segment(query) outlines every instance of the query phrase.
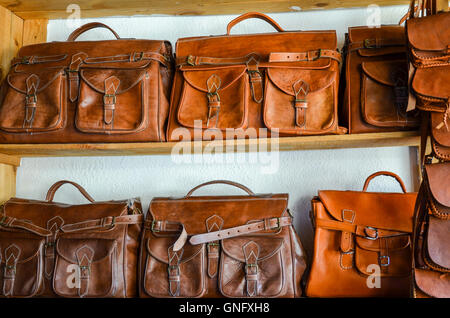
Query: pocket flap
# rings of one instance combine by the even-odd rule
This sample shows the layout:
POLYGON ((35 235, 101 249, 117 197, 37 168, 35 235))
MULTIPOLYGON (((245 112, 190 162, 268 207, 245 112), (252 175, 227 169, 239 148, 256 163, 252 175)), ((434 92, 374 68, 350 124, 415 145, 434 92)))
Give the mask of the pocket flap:
POLYGON ((363 237, 356 237, 356 244, 360 247, 366 250, 373 251, 379 251, 384 248, 390 250, 394 251, 406 248, 410 245, 410 235, 401 235, 397 236, 383 238, 385 241, 382 246, 379 240, 373 240, 367 239, 363 237))
POLYGON ((17 73, 12 73, 7 76, 8 85, 14 89, 18 92, 26 95, 29 83, 27 84, 28 79, 31 77, 34 77, 32 85, 35 85, 35 92, 38 94, 44 90, 55 81, 60 78, 60 77, 63 72, 62 70, 50 70, 46 69, 45 72, 27 73, 23 72, 17 73))
POLYGON ((448 210, 450 206, 450 183, 449 179, 450 173, 450 164, 430 164, 425 166, 427 181, 428 185, 430 194, 435 202, 444 210, 448 210))
POLYGON ((135 86, 141 82, 146 73, 147 69, 128 69, 124 70, 104 69, 82 69, 80 73, 82 80, 86 82, 91 88, 102 94, 106 93, 107 88, 105 87, 107 82, 106 80, 114 76, 118 80, 115 82, 119 85, 114 90, 116 95, 122 94, 135 86))
POLYGON ((3 264, 8 257, 7 252, 7 248, 15 246, 17 249, 18 253, 13 256, 17 258, 17 263, 25 263, 34 258, 38 255, 40 251, 44 241, 40 239, 20 239, 14 237, 10 238, 0 238, 0 262, 3 264))
POLYGON ((405 76, 401 79, 406 87, 407 80, 406 65, 406 61, 377 61, 373 62, 362 62, 362 69, 365 74, 372 79, 382 84, 394 87, 398 78, 398 74, 402 72, 405 76))
POLYGON ((442 274, 442 273, 429 270, 421 269, 416 268, 414 271, 415 281, 420 290, 429 295, 433 297, 444 298, 450 298, 450 273, 442 274))
POLYGON ((446 13, 433 15, 423 18, 411 19, 407 21, 407 34, 409 42, 413 47, 419 50, 430 51, 439 51, 447 49, 448 43, 450 43, 450 28, 448 27, 450 24, 450 14, 446 13))
POLYGON ((238 66, 232 66, 209 68, 200 67, 187 69, 185 68, 181 68, 183 76, 186 82, 194 88, 203 92, 208 93, 208 85, 207 81, 211 76, 216 75, 220 78, 220 85, 219 90, 223 90, 227 88, 235 82, 242 76, 246 73, 246 66, 240 65, 238 66))
POLYGON ((450 97, 449 93, 450 91, 450 81, 447 80, 448 75, 450 72, 450 65, 445 66, 436 67, 428 68, 418 68, 415 73, 412 83, 412 87, 415 92, 421 95, 430 97, 435 98, 446 100, 450 97))
MULTIPOLYGON (((255 241, 259 248, 259 254, 257 257, 258 260, 263 260, 269 258, 279 251, 283 243, 283 239, 276 238, 270 237, 262 237, 253 237, 251 240, 255 241)), ((243 247, 249 242, 249 238, 243 237, 238 237, 236 238, 227 239, 222 241, 222 247, 225 254, 234 259, 240 261, 238 262, 246 263, 243 247)))
POLYGON ((68 262, 74 264, 78 264, 77 253, 81 248, 86 248, 92 251, 92 258, 91 262, 94 263, 99 262, 106 258, 109 258, 113 251, 116 246, 116 241, 112 240, 96 239, 68 239, 62 238, 57 241, 56 248, 57 253, 68 262))
POLYGON ((335 78, 335 73, 327 70, 316 70, 312 71, 293 68, 268 68, 267 73, 270 79, 277 87, 288 95, 295 96, 295 83, 302 81, 309 85, 309 93, 312 93, 328 87, 334 82, 335 78))
MULTIPOLYGON (((438 144, 450 148, 450 130, 448 130, 444 122, 445 118, 444 119, 445 114, 440 112, 431 112, 431 132, 433 136, 433 137, 438 144)), ((448 118, 449 123, 450 125, 450 118, 448 118)))
MULTIPOLYGON (((169 238, 165 237, 163 238, 155 238, 157 239, 149 238, 147 241, 146 247, 149 254, 159 261, 163 263, 168 264, 169 263, 168 258, 168 248, 176 242, 176 238, 172 237, 169 238)), ((203 244, 197 245, 185 244, 183 247, 182 257, 180 263, 186 263, 201 252, 203 248, 203 244)))
POLYGON ((427 238, 427 247, 428 255, 432 262, 439 266, 444 268, 450 271, 450 250, 448 247, 448 243, 450 240, 450 220, 445 220, 430 216, 429 220, 427 238))

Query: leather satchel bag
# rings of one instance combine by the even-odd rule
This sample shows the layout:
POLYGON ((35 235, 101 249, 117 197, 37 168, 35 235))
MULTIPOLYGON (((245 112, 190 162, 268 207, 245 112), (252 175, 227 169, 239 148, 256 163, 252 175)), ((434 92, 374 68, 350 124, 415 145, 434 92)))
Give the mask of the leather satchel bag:
POLYGON ((214 181, 202 184, 194 188, 183 198, 156 198, 152 200, 144 227, 141 247, 139 277, 141 297, 180 297, 184 298, 199 297, 301 297, 300 281, 306 266, 301 243, 292 225, 292 218, 288 210, 288 194, 272 194, 258 195, 242 185, 228 181, 214 181), (230 184, 247 192, 248 196, 191 196, 194 191, 204 186, 217 183, 230 184))
POLYGON ((416 99, 416 107, 424 112, 422 148, 425 150, 426 137, 431 136, 432 156, 444 161, 450 161, 450 26, 450 12, 436 13, 436 1, 416 1, 412 0, 409 14, 409 18, 406 23, 409 50, 411 90, 416 99), (415 7, 416 2, 420 4, 415 7))
POLYGON ((450 298, 450 250, 449 246, 450 238, 450 163, 425 164, 424 173, 424 179, 419 193, 414 220, 415 227, 414 232, 414 297, 423 298, 433 297, 450 298))
POLYGON ((226 35, 188 38, 178 39, 176 46, 176 71, 172 93, 167 135, 169 141, 200 139, 204 140, 267 137, 275 132, 282 136, 332 134, 345 133, 345 129, 338 127, 337 106, 340 54, 337 50, 336 31, 284 31, 271 17, 258 13, 247 13, 231 21, 228 25, 226 35), (278 32, 267 34, 230 35, 231 29, 240 22, 251 18, 261 19, 272 25, 278 32))
POLYGON ((41 201, 13 198, 9 200, 1 206, 0 223, 0 297, 135 297, 137 293, 137 268, 139 241, 143 218, 140 202, 135 200, 121 201, 95 202, 83 188, 77 184, 69 181, 59 181, 50 188, 45 201, 41 201), (77 206, 53 202, 54 194, 63 184, 73 184, 91 203, 77 206))
POLYGON ((319 195, 312 200, 312 213, 311 217, 315 228, 314 251, 311 268, 306 288, 306 295, 313 297, 409 297, 411 281, 411 256, 412 252, 411 243, 412 238, 414 206, 416 198, 416 193, 407 193, 402 180, 396 175, 390 172, 383 171, 371 175, 367 178, 362 192, 356 191, 319 191, 319 195), (366 192, 368 185, 373 178, 380 175, 385 175, 393 177, 399 182, 404 193, 384 193, 366 192))
POLYGON ((168 105, 173 69, 173 61, 170 43, 165 41, 122 39, 109 27, 100 23, 89 23, 74 31, 65 42, 55 42, 39 44, 22 47, 17 56, 11 63, 11 68, 0 90, 0 143, 71 143, 94 142, 134 142, 165 141, 165 130, 168 111, 168 105), (100 41, 75 41, 79 35, 92 28, 107 28, 116 36, 117 40, 100 41))
POLYGON ((348 127, 350 133, 361 133, 384 132, 415 129, 421 123, 417 112, 407 114, 408 94, 408 72, 406 54, 406 42, 405 31, 403 27, 389 25, 378 28, 362 27, 350 27, 346 36, 346 42, 344 47, 345 63, 343 74, 345 81, 345 88, 341 112, 341 122, 348 127))

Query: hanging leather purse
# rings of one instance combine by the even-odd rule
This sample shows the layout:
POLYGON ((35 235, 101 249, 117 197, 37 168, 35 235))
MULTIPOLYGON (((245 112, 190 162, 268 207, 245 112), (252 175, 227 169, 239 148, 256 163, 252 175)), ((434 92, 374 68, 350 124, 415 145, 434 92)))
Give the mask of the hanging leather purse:
POLYGON ((65 42, 54 42, 25 46, 20 49, 18 55, 11 63, 11 68, 0 90, 0 143, 69 143, 98 142, 134 142, 165 141, 165 130, 168 111, 168 99, 170 92, 173 69, 173 61, 170 43, 165 41, 122 39, 109 27, 100 23, 89 23, 74 31, 65 42), (117 40, 101 41, 75 41, 78 36, 92 28, 106 28, 116 36, 117 40))
POLYGON ((319 196, 312 200, 312 211, 311 218, 315 229, 314 250, 311 269, 306 287, 306 295, 313 297, 406 297, 410 296, 411 274, 411 258, 412 250, 411 246, 414 208, 417 193, 407 193, 401 178, 392 173, 383 171, 372 174, 367 178, 362 192, 356 191, 319 191, 319 196), (403 193, 384 193, 366 192, 368 185, 373 178, 380 175, 387 175, 395 178, 401 186, 403 193))
POLYGON ((176 71, 172 93, 167 135, 169 141, 187 140, 203 138, 203 140, 265 137, 276 131, 280 136, 312 135, 345 133, 345 129, 338 127, 337 106, 340 54, 337 50, 336 31, 285 31, 271 18, 260 13, 247 13, 231 21, 228 25, 226 35, 178 39, 176 47, 176 71), (231 29, 240 22, 250 18, 262 19, 272 25, 279 32, 270 34, 230 35, 231 29), (198 132, 194 133, 196 127, 198 132))
POLYGON ((306 266, 300 241, 292 225, 292 218, 287 208, 288 194, 272 194, 258 195, 242 185, 228 181, 212 181, 200 185, 191 190, 184 198, 156 198, 151 201, 144 227, 141 247, 139 276, 141 297, 180 297, 184 298, 199 297, 301 297, 300 281, 306 266), (212 184, 229 184, 244 190, 249 196, 191 196, 196 189, 212 184))
POLYGON ((450 161, 450 27, 450 12, 436 13, 436 1, 418 1, 412 0, 409 14, 409 18, 406 23, 409 50, 410 72, 410 80, 411 90, 416 100, 416 107, 424 112, 422 148, 425 152, 425 144, 428 136, 431 136, 432 151, 431 155, 443 161, 450 161), (418 2, 418 6, 414 5, 418 2))
POLYGON ((78 184, 68 181, 59 181, 50 188, 45 201, 41 201, 13 198, 4 203, 0 212, 0 296, 7 297, 135 297, 137 293, 137 266, 139 239, 143 218, 140 202, 135 200, 121 201, 97 202, 78 184), (72 184, 89 200, 91 204, 71 205, 53 202, 55 193, 63 184, 72 184))
POLYGON ((344 47, 345 63, 343 74, 345 81, 345 88, 341 112, 341 123, 347 126, 350 133, 360 133, 383 132, 415 129, 419 127, 420 119, 417 112, 407 114, 408 94, 408 74, 406 54, 406 41, 404 28, 399 26, 382 26, 378 28, 362 27, 350 27, 346 36, 346 42, 344 47))
POLYGON ((449 246, 450 238, 450 163, 425 164, 424 173, 424 179, 421 188, 419 192, 414 220, 415 227, 414 232, 414 261, 413 265, 414 281, 414 297, 423 298, 433 297, 446 298, 450 298, 450 250, 449 246))

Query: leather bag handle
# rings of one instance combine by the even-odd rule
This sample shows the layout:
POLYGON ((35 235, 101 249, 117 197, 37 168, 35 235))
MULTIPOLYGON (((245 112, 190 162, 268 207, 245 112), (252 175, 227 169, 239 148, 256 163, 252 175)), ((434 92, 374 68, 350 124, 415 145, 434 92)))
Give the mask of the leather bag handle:
POLYGON ((242 14, 242 15, 232 20, 227 26, 227 35, 230 35, 231 29, 237 24, 243 21, 244 20, 254 18, 260 19, 265 21, 271 25, 279 32, 285 32, 285 30, 276 22, 273 19, 266 15, 261 13, 255 12, 250 12, 248 13, 242 14))
POLYGON ((95 201, 87 192, 83 187, 76 183, 71 181, 65 180, 61 180, 52 185, 49 189, 46 196, 46 201, 51 202, 53 202, 54 196, 56 192, 62 185, 66 184, 70 184, 77 188, 80 192, 86 199, 92 203, 96 202, 95 201))
POLYGON ((111 31, 117 39, 120 39, 120 36, 110 27, 102 23, 96 22, 92 22, 94 23, 88 23, 80 27, 72 32, 69 36, 67 40, 68 42, 72 42, 76 40, 79 36, 87 31, 88 31, 95 28, 105 28, 111 31))
POLYGON ((251 196, 255 195, 253 191, 250 190, 250 189, 243 185, 238 183, 226 180, 215 180, 217 181, 212 181, 201 184, 195 187, 188 192, 185 197, 187 198, 191 196, 193 193, 193 192, 202 187, 214 184, 224 184, 233 186, 238 188, 244 191, 249 195, 251 196))
POLYGON ((384 175, 385 176, 389 176, 395 178, 400 185, 402 189, 403 193, 407 193, 405 185, 401 178, 396 174, 388 171, 381 171, 379 172, 373 173, 373 174, 369 176, 366 180, 363 188, 363 192, 366 192, 368 187, 371 180, 378 176, 384 175))

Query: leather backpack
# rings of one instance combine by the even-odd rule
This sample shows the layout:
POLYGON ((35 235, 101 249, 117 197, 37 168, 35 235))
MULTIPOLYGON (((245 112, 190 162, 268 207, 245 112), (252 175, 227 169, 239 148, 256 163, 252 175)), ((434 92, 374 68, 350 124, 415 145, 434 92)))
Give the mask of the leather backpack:
POLYGON ((41 201, 13 198, 4 203, 0 210, 0 296, 7 297, 135 297, 137 293, 137 265, 140 234, 143 220, 140 202, 135 200, 121 201, 95 202, 89 194, 78 184, 68 181, 59 181, 50 188, 45 201, 41 201), (76 187, 91 203, 81 205, 71 205, 53 202, 54 194, 63 184, 70 184, 76 187))
POLYGON ((234 297, 238 298, 255 297, 301 297, 300 281, 306 266, 301 243, 292 225, 292 218, 287 207, 288 201, 288 194, 255 194, 249 189, 242 185, 228 181, 211 181, 193 188, 184 198, 155 198, 151 201, 144 227, 141 246, 139 277, 140 297, 234 297), (231 196, 191 196, 196 189, 213 184, 229 184, 244 190, 249 195, 231 196))
POLYGON ((386 25, 378 28, 364 27, 350 27, 346 36, 346 42, 344 46, 345 65, 342 73, 345 86, 341 111, 341 123, 347 126, 351 134, 358 133, 387 132, 401 130, 408 130, 418 128, 420 123, 420 118, 417 111, 413 113, 407 113, 408 95, 408 73, 406 53, 406 40, 404 28, 400 26, 386 25))
POLYGON ((25 46, 20 49, 18 55, 11 63, 11 68, 0 89, 0 143, 43 143, 136 142, 165 141, 165 130, 169 104, 168 103, 173 71, 171 46, 169 42, 150 40, 122 39, 109 27, 100 23, 89 23, 74 31, 65 42, 52 42, 25 46), (96 28, 105 28, 111 31, 117 39, 105 41, 74 41, 84 32, 96 28))
POLYGON ((319 195, 312 200, 312 207, 311 218, 315 229, 314 252, 310 271, 306 287, 306 295, 313 297, 409 297, 411 282, 411 266, 413 218, 416 193, 407 193, 402 180, 395 174, 385 171, 381 171, 373 174, 367 178, 362 192, 358 191, 319 191, 319 195), (388 193, 366 192, 371 179, 381 175, 391 176, 396 179, 401 186, 403 193, 388 193))
POLYGON ((416 107, 423 111, 422 150, 425 151, 426 137, 431 136, 432 156, 444 161, 450 161, 450 26, 450 12, 436 13, 436 1, 416 1, 412 0, 406 25, 409 51, 411 92, 416 99, 416 107), (414 5, 418 2, 418 6, 414 5))
POLYGON ((345 129, 338 127, 337 105, 339 77, 339 67, 341 56, 337 49, 336 31, 284 31, 272 18, 260 13, 246 13, 228 23, 226 35, 208 36, 178 39, 176 46, 176 70, 172 93, 167 135, 169 141, 200 139, 204 140, 266 137, 275 132, 281 136, 333 134, 345 133, 345 129), (278 32, 265 34, 230 35, 231 29, 240 22, 251 18, 261 19, 272 25, 278 32))

